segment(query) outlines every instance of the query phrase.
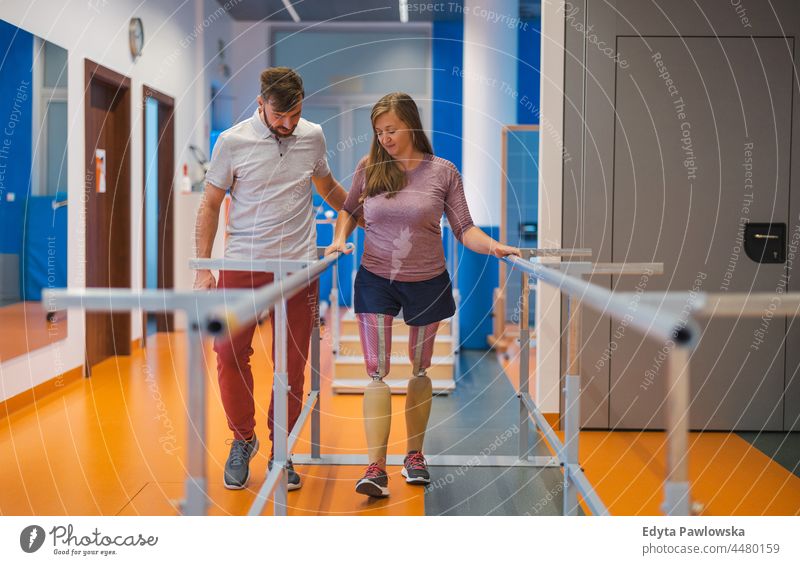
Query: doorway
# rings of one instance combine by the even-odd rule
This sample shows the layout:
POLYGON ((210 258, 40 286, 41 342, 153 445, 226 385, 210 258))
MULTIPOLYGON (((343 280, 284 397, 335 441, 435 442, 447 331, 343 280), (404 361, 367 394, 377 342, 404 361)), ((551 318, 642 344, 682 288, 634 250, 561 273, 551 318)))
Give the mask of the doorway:
MULTIPOLYGON (((173 212, 174 166, 174 99, 148 86, 143 86, 143 153, 144 157, 143 194, 143 289, 174 288, 173 212)), ((165 312, 143 313, 143 343, 152 333, 173 331, 174 324, 173 313, 165 312)))
MULTIPOLYGON (((131 279, 130 194, 130 79, 87 59, 85 63, 85 125, 86 171, 85 175, 86 287, 130 288, 131 279)), ((86 312, 86 357, 84 373, 88 378, 94 365, 111 356, 131 354, 131 320, 130 313, 86 312)))

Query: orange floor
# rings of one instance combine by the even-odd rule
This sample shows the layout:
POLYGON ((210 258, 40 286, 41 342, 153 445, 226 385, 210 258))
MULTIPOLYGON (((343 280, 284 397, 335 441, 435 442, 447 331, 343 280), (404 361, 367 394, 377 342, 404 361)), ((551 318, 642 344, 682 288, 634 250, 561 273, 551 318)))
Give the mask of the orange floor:
POLYGON ((0 362, 20 356, 34 350, 51 344, 66 338, 67 332, 66 311, 58 312, 53 323, 47 321, 46 311, 41 302, 35 301, 27 301, 6 305, 0 307, 0 328, 16 328, 20 331, 4 332, 3 337, 0 341, 0 362))
MULTIPOLYGON (((7 515, 141 514, 150 515, 176 514, 173 501, 181 497, 185 468, 184 356, 185 341, 182 333, 151 336, 147 349, 138 349, 129 357, 111 358, 96 366, 92 377, 63 387, 63 393, 51 395, 0 420, 0 513, 7 515)), ((353 486, 363 469, 353 467, 297 466, 305 481, 304 488, 289 494, 290 514, 366 514, 423 515, 423 489, 406 485, 397 468, 389 468, 392 498, 373 502, 353 494, 353 486)), ((209 393, 207 462, 213 514, 245 514, 265 478, 268 449, 261 450, 254 461, 248 490, 230 492, 220 486, 222 471, 229 447, 225 442, 229 436, 216 384, 215 354, 208 347, 206 354, 209 393)), ((322 447, 324 453, 362 452, 364 444, 360 396, 331 396, 329 382, 324 381, 322 399, 323 424, 322 447)), ((265 327, 254 341, 253 364, 269 369, 256 372, 257 434, 267 440, 266 416, 271 384, 268 356, 269 328, 265 327)), ((405 432, 402 414, 404 397, 392 397, 394 415, 389 452, 405 454, 405 432)), ((294 448, 296 453, 309 452, 307 428, 294 448)), ((323 375, 329 374, 330 353, 322 355, 323 375)))
MULTIPOLYGON (((800 479, 735 433, 719 432, 690 433, 689 468, 692 499, 703 506, 702 514, 719 516, 740 515, 800 515, 800 479)), ((665 433, 630 431, 581 431, 579 439, 579 459, 587 476, 612 515, 660 515, 666 454, 665 433)), ((516 388, 519 381, 518 348, 510 348, 507 358, 499 357, 501 364, 516 388)), ((531 350, 530 367, 535 368, 535 350, 531 350)), ((563 433, 557 433, 563 442, 563 433)))
MULTIPOLYGON (((112 358, 96 366, 91 379, 80 380, 0 420, 0 515, 175 515, 174 501, 181 497, 185 473, 184 336, 179 334, 158 334, 150 339, 147 349, 138 349, 129 357, 112 358)), ((800 514, 800 480, 733 433, 692 434, 690 461, 693 497, 706 505, 705 515, 763 514, 800 514)), ((581 432, 581 460, 587 474, 612 514, 658 514, 664 465, 663 434, 652 432, 581 432)), ((390 468, 392 498, 374 502, 353 494, 353 483, 363 469, 355 467, 297 466, 305 480, 304 489, 289 494, 290 514, 365 514, 424 515, 423 489, 405 484, 396 468, 390 468)), ((214 352, 205 350, 209 391, 207 463, 213 514, 244 514, 265 478, 266 448, 256 456, 249 490, 228 492, 220 484, 229 435, 217 393, 214 352)), ((330 375, 330 349, 323 346, 322 372, 323 452, 363 452, 364 442, 361 420, 361 396, 332 396, 325 375, 330 375)), ((268 369, 256 372, 257 432, 266 440, 265 414, 271 382, 268 369)), ((403 396, 394 396, 390 453, 404 453, 403 396)), ((269 327, 262 328, 255 343, 254 365, 268 368, 269 327)), ((308 452, 308 428, 298 442, 294 452, 308 452)), ((508 374, 515 375, 514 354, 504 365, 508 374)))

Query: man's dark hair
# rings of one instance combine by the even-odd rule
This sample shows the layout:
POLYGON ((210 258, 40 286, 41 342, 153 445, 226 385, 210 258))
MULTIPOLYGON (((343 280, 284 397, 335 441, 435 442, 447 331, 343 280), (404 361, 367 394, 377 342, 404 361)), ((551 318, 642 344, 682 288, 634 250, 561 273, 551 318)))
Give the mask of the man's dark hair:
POLYGON ((273 67, 265 70, 260 74, 261 95, 265 103, 271 103, 275 111, 282 112, 287 112, 303 100, 304 94, 303 83, 301 78, 293 69, 286 67, 273 67))

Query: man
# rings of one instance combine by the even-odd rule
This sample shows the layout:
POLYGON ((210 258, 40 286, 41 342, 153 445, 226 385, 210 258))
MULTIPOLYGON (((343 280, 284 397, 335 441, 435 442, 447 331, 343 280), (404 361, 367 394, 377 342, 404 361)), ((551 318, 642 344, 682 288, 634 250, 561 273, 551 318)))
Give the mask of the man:
MULTIPOLYGON (((274 67, 261 73, 261 94, 257 97, 258 109, 252 116, 223 132, 216 142, 206 178, 206 188, 196 222, 196 248, 198 258, 209 258, 217 229, 220 207, 227 190, 231 195, 224 257, 234 259, 266 259, 313 260, 317 258, 315 213, 312 204, 311 181, 319 193, 335 210, 341 210, 347 192, 332 178, 327 162, 325 140, 321 127, 301 118, 304 91, 301 77, 289 67, 274 67)), ((244 489, 249 479, 249 462, 260 447, 255 432, 253 378, 250 365, 251 345, 255 329, 254 325, 237 334, 216 339, 214 345, 222 401, 233 438, 224 473, 225 488, 244 489)), ((287 301, 288 330, 288 427, 293 427, 301 411, 305 369, 318 296, 318 280, 287 301)), ((194 285, 196 289, 260 287, 273 281, 273 274, 241 271, 220 271, 218 283, 209 270, 197 270, 194 285)), ((300 489, 301 480, 289 461, 287 470, 288 490, 300 489)), ((273 439, 273 403, 271 398, 268 419, 271 443, 273 439)))

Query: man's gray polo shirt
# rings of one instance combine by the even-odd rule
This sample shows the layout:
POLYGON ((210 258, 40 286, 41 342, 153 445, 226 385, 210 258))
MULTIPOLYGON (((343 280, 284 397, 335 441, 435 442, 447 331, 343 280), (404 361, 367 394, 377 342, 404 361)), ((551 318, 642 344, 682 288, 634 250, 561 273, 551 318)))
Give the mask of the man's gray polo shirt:
POLYGON ((287 137, 277 137, 266 127, 257 110, 252 117, 237 124, 221 133, 216 142, 205 180, 218 188, 231 190, 231 201, 228 218, 225 257, 239 259, 287 259, 312 260, 317 258, 315 213, 312 202, 311 177, 326 177, 330 172, 327 161, 325 139, 321 126, 301 118, 292 135, 287 137))

